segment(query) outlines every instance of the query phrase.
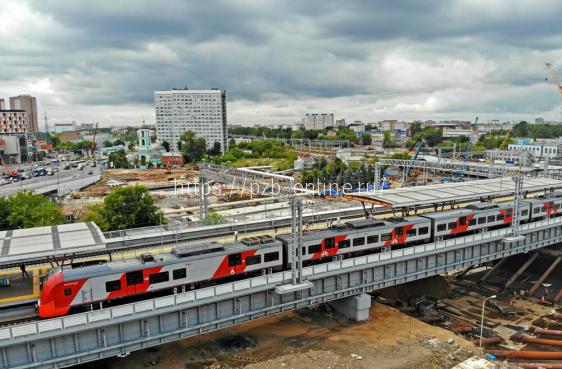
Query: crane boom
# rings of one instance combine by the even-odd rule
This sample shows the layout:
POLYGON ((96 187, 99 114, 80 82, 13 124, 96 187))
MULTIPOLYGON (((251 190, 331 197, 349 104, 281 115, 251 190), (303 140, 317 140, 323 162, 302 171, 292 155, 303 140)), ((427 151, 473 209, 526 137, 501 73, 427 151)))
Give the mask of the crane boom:
POLYGON ((559 91, 562 96, 562 87, 560 83, 560 81, 556 72, 552 64, 550 63, 546 63, 546 66, 549 71, 551 75, 552 80, 559 91))

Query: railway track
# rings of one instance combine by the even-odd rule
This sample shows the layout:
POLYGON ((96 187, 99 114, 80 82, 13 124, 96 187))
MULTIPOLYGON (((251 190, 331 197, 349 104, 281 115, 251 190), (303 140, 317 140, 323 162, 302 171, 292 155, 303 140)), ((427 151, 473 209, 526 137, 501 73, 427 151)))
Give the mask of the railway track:
POLYGON ((29 304, 18 305, 17 307, 12 307, 0 309, 0 326, 7 326, 17 324, 26 323, 24 322, 34 321, 39 319, 35 305, 35 303, 29 304))

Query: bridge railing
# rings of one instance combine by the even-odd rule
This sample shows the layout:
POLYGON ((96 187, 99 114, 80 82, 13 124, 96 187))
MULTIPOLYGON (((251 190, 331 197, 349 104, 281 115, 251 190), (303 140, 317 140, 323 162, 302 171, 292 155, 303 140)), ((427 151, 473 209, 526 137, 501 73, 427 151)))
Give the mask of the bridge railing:
MULTIPOLYGON (((224 295, 251 290, 270 290, 276 286, 292 280, 292 271, 285 271, 218 285, 197 290, 182 292, 172 295, 119 306, 35 322, 16 325, 10 327, 0 328, 0 346, 14 339, 73 328, 101 322, 109 322, 115 319, 154 311, 180 305, 198 305, 210 300, 224 295)), ((510 228, 505 228, 487 232, 396 250, 335 261, 303 268, 303 275, 313 280, 331 272, 388 261, 445 248, 453 248, 487 240, 499 240, 510 234, 510 228)), ((521 225, 521 232, 523 233, 562 224, 562 217, 558 217, 521 225)))

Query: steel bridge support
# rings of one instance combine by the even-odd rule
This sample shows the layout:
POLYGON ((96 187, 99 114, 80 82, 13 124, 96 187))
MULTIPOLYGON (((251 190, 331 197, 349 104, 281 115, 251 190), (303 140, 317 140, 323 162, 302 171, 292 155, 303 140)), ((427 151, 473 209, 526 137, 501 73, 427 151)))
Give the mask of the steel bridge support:
POLYGON ((531 255, 531 256, 513 275, 509 280, 505 283, 504 288, 505 289, 509 288, 524 271, 536 260, 540 253, 536 252, 531 255))
POLYGON ((546 279, 552 272, 556 267, 562 260, 562 256, 558 256, 549 267, 545 271, 541 276, 535 283, 531 288, 529 291, 529 296, 533 296, 534 294, 546 279))

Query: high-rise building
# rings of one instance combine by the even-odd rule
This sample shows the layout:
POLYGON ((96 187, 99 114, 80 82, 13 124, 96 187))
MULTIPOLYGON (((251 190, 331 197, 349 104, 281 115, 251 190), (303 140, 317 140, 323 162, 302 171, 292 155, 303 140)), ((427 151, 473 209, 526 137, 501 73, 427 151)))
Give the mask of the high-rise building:
POLYGON ((37 103, 36 98, 29 95, 19 95, 14 97, 10 97, 10 109, 15 110, 24 110, 27 114, 27 131, 35 133, 39 132, 38 119, 37 107, 37 103))
POLYGON ((324 113, 322 114, 306 114, 302 121, 303 125, 306 130, 320 130, 325 129, 328 127, 334 127, 334 114, 328 114, 324 113))
POLYGON ((27 116, 25 111, 21 110, 0 110, 0 134, 25 134, 27 127, 27 116))
POLYGON ((227 128, 225 91, 217 89, 203 90, 192 90, 186 89, 174 89, 166 91, 155 91, 156 128, 158 144, 164 141, 168 142, 173 150, 177 152, 180 136, 187 131, 193 131, 197 136, 206 139, 207 148, 212 148, 216 141, 220 143, 222 154, 227 150, 227 128))

